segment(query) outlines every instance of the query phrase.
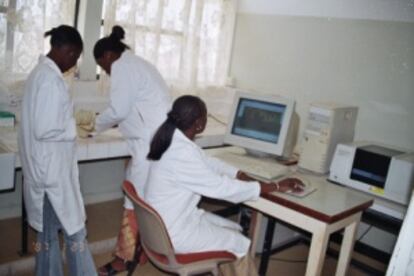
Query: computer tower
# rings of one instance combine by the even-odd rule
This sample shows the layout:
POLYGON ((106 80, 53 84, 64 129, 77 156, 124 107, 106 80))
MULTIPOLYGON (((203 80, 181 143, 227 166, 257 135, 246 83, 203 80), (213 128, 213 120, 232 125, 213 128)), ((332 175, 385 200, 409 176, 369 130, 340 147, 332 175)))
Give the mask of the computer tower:
POLYGON ((321 174, 325 174, 329 171, 329 167, 337 144, 342 143, 352 142, 354 137, 355 124, 358 111, 358 107, 342 105, 335 103, 314 103, 310 105, 305 131, 303 135, 298 166, 301 168, 321 174))

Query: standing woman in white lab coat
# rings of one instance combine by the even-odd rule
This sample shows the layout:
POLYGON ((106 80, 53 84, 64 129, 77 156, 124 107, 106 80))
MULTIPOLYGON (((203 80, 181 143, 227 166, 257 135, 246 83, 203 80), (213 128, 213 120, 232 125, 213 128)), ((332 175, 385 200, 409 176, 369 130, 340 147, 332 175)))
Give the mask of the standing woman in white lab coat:
POLYGON ((20 130, 18 138, 20 159, 21 159, 24 178, 24 198, 29 224, 38 232, 35 246, 36 256, 36 275, 43 276, 63 275, 62 262, 59 245, 58 231, 63 230, 66 252, 70 275, 96 275, 96 270, 86 241, 85 216, 84 206, 80 190, 76 150, 76 133, 75 120, 73 116, 73 105, 65 82, 62 74, 67 71, 75 65, 83 49, 83 45, 81 37, 77 30, 70 26, 62 25, 45 33, 45 36, 50 36, 51 49, 47 55, 39 57, 39 62, 29 75, 26 83, 23 100, 20 130))
MULTIPOLYGON (((146 158, 149 148, 150 140, 155 131, 166 118, 166 114, 171 106, 171 97, 166 84, 159 72, 154 66, 131 52, 128 46, 121 41, 126 33, 120 26, 114 26, 110 35, 99 40, 94 46, 94 56, 98 65, 110 75, 110 106, 96 118, 95 130, 100 132, 116 125, 126 139, 131 157, 126 173, 126 179, 133 183, 137 192, 143 194, 149 168, 149 162, 146 158)), ((127 269, 134 256, 139 241, 136 237, 138 229, 132 204, 126 197, 124 207, 125 207, 122 224, 115 251, 115 259, 98 270, 101 275, 112 275, 120 271, 127 269)))
POLYGON ((189 253, 207 251, 228 251, 241 258, 233 264, 237 276, 242 275, 258 275, 247 252, 251 241, 240 233, 241 226, 197 207, 202 196, 238 203, 250 200, 258 200, 259 194, 278 190, 283 191, 294 189, 295 183, 279 183, 279 185, 247 180, 252 180, 241 171, 217 159, 207 156, 193 141, 196 135, 202 133, 206 125, 207 117, 207 111, 204 102, 197 97, 187 95, 179 98, 175 101, 167 119, 157 131, 152 140, 148 157, 152 162, 144 197, 145 201, 159 213, 165 224, 176 253, 189 253))

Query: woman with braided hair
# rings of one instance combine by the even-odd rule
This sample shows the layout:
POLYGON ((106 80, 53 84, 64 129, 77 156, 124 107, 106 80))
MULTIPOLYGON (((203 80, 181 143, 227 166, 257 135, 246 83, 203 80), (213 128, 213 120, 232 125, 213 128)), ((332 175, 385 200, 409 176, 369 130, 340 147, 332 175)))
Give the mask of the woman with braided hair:
MULTIPOLYGON (((157 69, 145 60, 135 55, 130 51, 128 46, 121 41, 124 37, 125 33, 122 27, 114 26, 110 35, 99 40, 94 47, 94 56, 97 63, 110 77, 110 106, 96 118, 95 125, 96 132, 101 132, 118 124, 120 131, 126 139, 131 159, 128 164, 126 172, 126 179, 133 183, 137 192, 143 194, 150 162, 145 158, 149 150, 150 139, 156 130, 164 120, 171 105, 171 97, 166 84, 157 69)), ((137 255, 135 251, 139 250, 138 228, 132 203, 125 197, 124 212, 115 252, 115 259, 99 269, 99 275, 113 275, 127 269, 137 255)))
POLYGON ((198 205, 202 196, 238 203, 251 200, 257 200, 260 194, 278 190, 283 191, 294 189, 294 183, 281 183, 277 185, 256 181, 237 169, 217 159, 208 156, 193 142, 196 135, 204 131, 207 119, 207 111, 204 102, 196 96, 185 95, 175 101, 167 118, 157 131, 152 140, 148 157, 152 161, 144 196, 145 201, 159 213, 165 224, 176 253, 189 253, 207 251, 228 251, 241 258, 232 264, 233 268, 227 270, 235 271, 237 275, 257 275, 257 271, 247 253, 251 242, 240 233, 240 225, 199 208, 198 205))

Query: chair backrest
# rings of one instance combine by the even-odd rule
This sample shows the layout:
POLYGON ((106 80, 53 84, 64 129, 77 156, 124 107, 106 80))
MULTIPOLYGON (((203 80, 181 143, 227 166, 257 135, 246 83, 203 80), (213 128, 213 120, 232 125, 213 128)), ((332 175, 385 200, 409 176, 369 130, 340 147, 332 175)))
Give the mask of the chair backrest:
POLYGON ((139 228, 141 243, 151 261, 152 261, 161 265, 167 265, 170 267, 180 267, 175 257, 174 250, 171 241, 164 223, 160 215, 139 196, 136 192, 133 185, 126 180, 123 184, 123 189, 129 199, 133 202, 139 228))

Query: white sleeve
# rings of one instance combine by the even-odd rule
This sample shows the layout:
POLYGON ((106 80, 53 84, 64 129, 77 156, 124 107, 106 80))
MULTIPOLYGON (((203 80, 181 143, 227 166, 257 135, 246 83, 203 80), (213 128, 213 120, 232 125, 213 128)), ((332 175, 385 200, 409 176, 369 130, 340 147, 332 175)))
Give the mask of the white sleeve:
POLYGON ((34 104, 34 110, 33 125, 35 138, 39 140, 50 141, 72 141, 76 139, 76 124, 73 116, 68 116, 69 110, 67 109, 72 108, 71 100, 65 95, 66 91, 58 81, 48 81, 42 83, 37 91, 36 100, 34 104))
MULTIPOLYGON (((129 76, 128 72, 122 72, 126 70, 119 70, 122 68, 112 68, 117 70, 113 70, 111 77, 110 84, 110 103, 109 107, 96 117, 95 128, 97 132, 101 132, 123 121, 129 114, 133 104, 134 104, 134 100, 131 81, 128 76, 129 76)), ((138 86, 140 82, 139 78, 138 80, 134 80, 138 86)))
POLYGON ((217 173, 227 175, 233 178, 235 178, 239 169, 231 165, 216 158, 209 156, 203 152, 202 153, 204 158, 207 165, 213 170, 217 173))
POLYGON ((257 200, 260 193, 260 187, 259 183, 255 181, 249 182, 241 181, 216 172, 209 164, 209 162, 202 153, 200 149, 200 151, 195 150, 185 156, 179 157, 181 164, 177 166, 176 170, 180 177, 180 183, 186 188, 198 194, 212 198, 227 200, 234 203, 238 203, 250 200, 257 200))

